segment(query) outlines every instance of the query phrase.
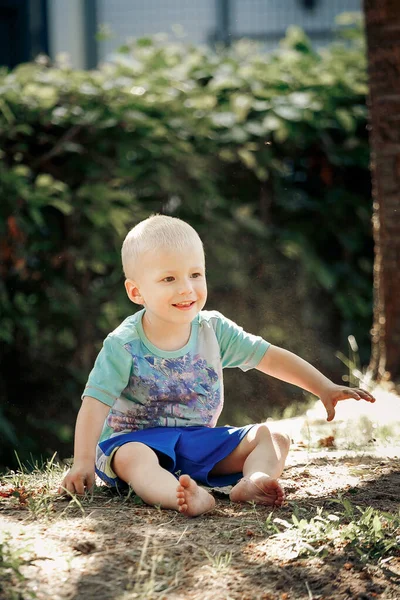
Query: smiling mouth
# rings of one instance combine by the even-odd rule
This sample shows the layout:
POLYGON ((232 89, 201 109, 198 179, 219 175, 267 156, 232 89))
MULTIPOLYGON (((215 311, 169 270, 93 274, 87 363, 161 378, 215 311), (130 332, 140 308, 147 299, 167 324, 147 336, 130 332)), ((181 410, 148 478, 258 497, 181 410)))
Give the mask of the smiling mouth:
POLYGON ((192 307, 195 303, 195 301, 189 301, 187 302, 183 302, 174 304, 172 305, 180 309, 187 309, 192 307))

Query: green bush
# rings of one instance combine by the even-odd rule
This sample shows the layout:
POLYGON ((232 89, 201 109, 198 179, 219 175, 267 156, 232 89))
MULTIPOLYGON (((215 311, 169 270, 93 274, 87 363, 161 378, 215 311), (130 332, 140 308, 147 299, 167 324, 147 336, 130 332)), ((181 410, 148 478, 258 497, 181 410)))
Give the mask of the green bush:
MULTIPOLYGON (((266 54, 246 40, 227 50, 218 52, 145 38, 122 48, 115 61, 90 72, 75 71, 63 64, 52 66, 44 59, 0 73, 0 184, 1 282, 0 286, 1 398, 0 428, 10 447, 18 437, 20 456, 69 444, 80 392, 104 335, 132 310, 124 294, 119 255, 121 242, 128 228, 155 211, 183 217, 195 226, 204 239, 208 258, 209 281, 214 294, 228 298, 247 296, 249 304, 265 301, 270 286, 271 268, 280 256, 291 275, 285 293, 299 294, 299 286, 307 288, 302 300, 323 299, 331 319, 332 344, 343 348, 346 335, 353 333, 366 354, 371 314, 371 212, 365 96, 367 92, 365 54, 360 25, 345 30, 346 38, 317 53, 301 31, 293 27, 277 52, 266 54)), ((273 325, 267 330, 274 343, 273 325)))

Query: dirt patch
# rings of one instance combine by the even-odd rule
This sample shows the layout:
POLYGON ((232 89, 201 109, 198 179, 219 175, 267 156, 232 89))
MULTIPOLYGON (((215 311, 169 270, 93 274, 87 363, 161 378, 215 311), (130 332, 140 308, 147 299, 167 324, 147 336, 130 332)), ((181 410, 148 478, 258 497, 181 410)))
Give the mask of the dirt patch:
MULTIPOLYGON (((320 452, 312 454, 299 447, 294 449, 282 480, 287 493, 287 505, 273 511, 259 506, 231 504, 224 490, 214 490, 218 503, 213 511, 195 519, 188 519, 176 513, 140 505, 135 498, 121 498, 99 487, 92 500, 82 504, 54 501, 42 512, 26 498, 15 496, 2 499, 0 517, 0 529, 9 534, 9 544, 25 561, 20 570, 26 579, 18 584, 19 598, 29 598, 28 591, 34 592, 39 600, 126 600, 130 599, 223 600, 351 600, 398 600, 400 585, 400 554, 398 545, 392 549, 384 560, 362 557, 355 546, 344 541, 327 544, 326 551, 302 554, 291 529, 274 531, 266 523, 276 519, 289 524, 294 513, 307 520, 322 512, 332 512, 346 500, 363 510, 372 507, 392 515, 398 515, 398 493, 400 481, 400 448, 389 457, 382 454, 320 452)), ((339 525, 346 524, 346 517, 342 515, 339 525)))

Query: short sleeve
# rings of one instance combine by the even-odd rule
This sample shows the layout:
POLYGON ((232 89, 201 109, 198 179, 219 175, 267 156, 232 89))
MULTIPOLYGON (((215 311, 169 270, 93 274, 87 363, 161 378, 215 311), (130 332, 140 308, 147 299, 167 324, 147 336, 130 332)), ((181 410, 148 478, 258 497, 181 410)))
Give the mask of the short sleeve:
POLYGON ((267 350, 271 345, 261 337, 245 332, 244 329, 218 312, 217 315, 215 329, 221 352, 222 368, 229 368, 238 367, 245 371, 254 368, 258 365, 267 350))
POLYGON ((97 357, 93 368, 90 374, 82 396, 90 396, 95 398, 107 405, 112 406, 121 393, 127 385, 129 380, 132 366, 132 360, 130 355, 126 349, 114 338, 109 336, 105 339, 102 349, 97 357))

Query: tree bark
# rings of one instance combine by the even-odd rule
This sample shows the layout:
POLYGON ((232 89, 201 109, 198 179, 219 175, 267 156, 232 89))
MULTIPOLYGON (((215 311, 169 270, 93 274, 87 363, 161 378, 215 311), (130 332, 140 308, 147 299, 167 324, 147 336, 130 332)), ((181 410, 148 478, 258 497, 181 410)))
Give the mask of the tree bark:
POLYGON ((400 381, 400 173, 400 0, 364 0, 369 68, 369 110, 371 157, 371 167, 373 187, 373 228, 375 247, 374 280, 374 320, 372 330, 372 353, 370 367, 373 377, 376 381, 385 380, 400 381))

